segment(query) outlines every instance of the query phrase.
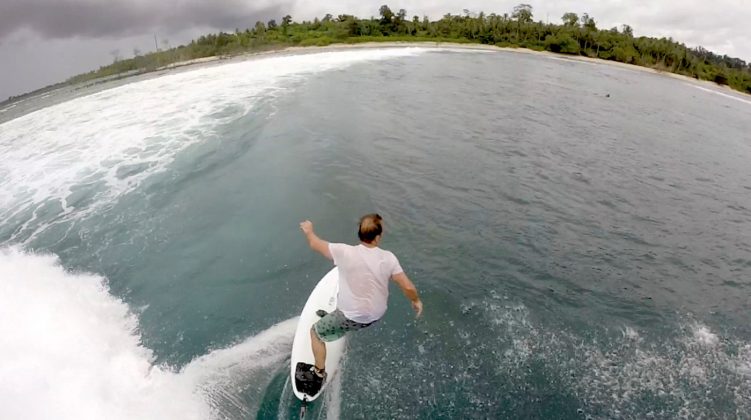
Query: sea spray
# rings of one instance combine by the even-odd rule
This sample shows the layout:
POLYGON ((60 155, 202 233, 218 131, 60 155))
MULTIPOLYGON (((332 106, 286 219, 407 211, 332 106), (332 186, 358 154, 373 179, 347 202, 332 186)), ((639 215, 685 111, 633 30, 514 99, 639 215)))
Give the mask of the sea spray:
POLYGON ((252 400, 245 398, 247 389, 256 388, 263 390, 268 371, 279 369, 288 355, 297 318, 286 320, 229 348, 215 350, 194 360, 179 370, 153 364, 153 352, 141 344, 137 317, 123 301, 109 294, 106 279, 98 275, 66 272, 55 255, 38 255, 26 253, 16 247, 0 248, 0 378, 0 417, 32 419, 194 419, 246 417, 255 413, 252 400))

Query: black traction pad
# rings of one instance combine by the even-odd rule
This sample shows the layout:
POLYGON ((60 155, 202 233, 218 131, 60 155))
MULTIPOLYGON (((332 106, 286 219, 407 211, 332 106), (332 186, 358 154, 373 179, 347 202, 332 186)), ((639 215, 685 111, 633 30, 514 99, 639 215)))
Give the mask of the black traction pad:
POLYGON ((302 362, 298 362, 296 366, 295 375, 295 385, 297 390, 312 397, 316 396, 320 391, 323 384, 323 380, 311 371, 313 365, 302 362))

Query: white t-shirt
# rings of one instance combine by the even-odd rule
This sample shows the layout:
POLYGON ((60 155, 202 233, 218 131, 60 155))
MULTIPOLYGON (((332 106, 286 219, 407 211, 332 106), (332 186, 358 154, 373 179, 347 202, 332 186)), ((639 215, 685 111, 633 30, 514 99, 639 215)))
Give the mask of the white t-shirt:
POLYGON ((372 248, 361 245, 353 246, 341 243, 329 243, 329 249, 335 264, 339 269, 338 309, 349 319, 359 323, 369 323, 380 319, 386 311, 387 307, 389 280, 392 276, 403 272, 397 258, 393 253, 376 247, 372 248))

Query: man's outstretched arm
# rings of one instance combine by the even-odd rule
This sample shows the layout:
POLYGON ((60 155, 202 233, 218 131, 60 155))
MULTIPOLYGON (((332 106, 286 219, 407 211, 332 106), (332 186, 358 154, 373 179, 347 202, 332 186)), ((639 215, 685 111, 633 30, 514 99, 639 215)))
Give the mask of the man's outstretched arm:
POLYGON ((411 301, 413 309, 414 309, 418 318, 421 314, 423 309, 423 305, 419 297, 417 289, 403 271, 402 273, 396 274, 392 276, 392 280, 396 282, 399 286, 406 297, 411 301))
POLYGON ((330 260, 334 260, 332 256, 329 249, 329 244, 327 241, 323 240, 316 235, 314 231, 312 221, 307 220, 300 223, 300 227, 307 239, 310 247, 314 250, 318 252, 330 260))

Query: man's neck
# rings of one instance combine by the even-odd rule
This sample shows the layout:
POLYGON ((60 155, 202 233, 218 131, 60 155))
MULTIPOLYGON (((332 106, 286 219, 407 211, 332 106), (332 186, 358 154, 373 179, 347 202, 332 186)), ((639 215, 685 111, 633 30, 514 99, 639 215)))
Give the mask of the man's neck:
POLYGON ((371 243, 363 242, 361 240, 361 245, 362 245, 368 248, 374 248, 378 247, 378 244, 374 242, 375 243, 371 243))

